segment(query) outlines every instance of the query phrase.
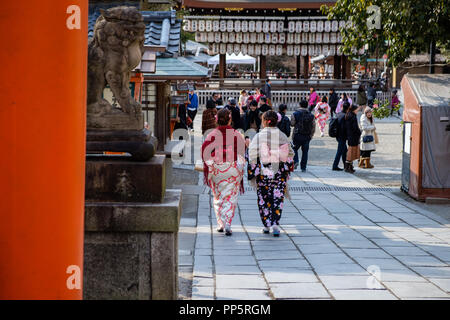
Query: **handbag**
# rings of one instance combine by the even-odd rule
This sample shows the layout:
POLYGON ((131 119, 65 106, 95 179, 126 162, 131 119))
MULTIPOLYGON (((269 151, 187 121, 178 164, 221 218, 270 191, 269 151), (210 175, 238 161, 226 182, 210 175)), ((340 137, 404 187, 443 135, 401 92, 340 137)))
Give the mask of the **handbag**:
POLYGON ((204 167, 203 165, 203 161, 201 160, 197 160, 195 164, 195 171, 203 172, 204 167))
POLYGON ((374 136, 372 135, 367 135, 363 137, 363 143, 369 143, 374 141, 374 136))

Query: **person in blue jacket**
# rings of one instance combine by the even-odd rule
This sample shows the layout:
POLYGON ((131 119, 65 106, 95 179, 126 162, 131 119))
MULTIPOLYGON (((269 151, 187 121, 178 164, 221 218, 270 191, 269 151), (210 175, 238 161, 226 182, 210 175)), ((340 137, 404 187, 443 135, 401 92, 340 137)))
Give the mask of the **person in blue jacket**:
POLYGON ((194 91, 193 89, 189 91, 189 100, 190 102, 187 107, 187 111, 188 117, 193 121, 189 124, 189 128, 193 130, 194 120, 198 110, 198 96, 194 91))

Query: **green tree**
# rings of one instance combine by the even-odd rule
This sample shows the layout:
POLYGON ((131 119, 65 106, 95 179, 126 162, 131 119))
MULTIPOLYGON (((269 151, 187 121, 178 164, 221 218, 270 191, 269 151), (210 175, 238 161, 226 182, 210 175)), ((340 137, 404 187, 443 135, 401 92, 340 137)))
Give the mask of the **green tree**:
POLYGON ((348 27, 341 30, 343 41, 343 53, 352 56, 356 55, 356 49, 368 47, 370 54, 378 50, 380 54, 387 53, 390 65, 397 66, 410 56, 414 52, 427 52, 432 42, 436 43, 439 48, 447 51, 450 47, 450 0, 376 0, 372 1, 360 0, 337 0, 335 5, 330 7, 325 5, 320 9, 327 15, 329 20, 342 20, 350 22, 348 27), (381 28, 371 28, 373 25, 374 11, 368 8, 373 5, 380 7, 381 28))

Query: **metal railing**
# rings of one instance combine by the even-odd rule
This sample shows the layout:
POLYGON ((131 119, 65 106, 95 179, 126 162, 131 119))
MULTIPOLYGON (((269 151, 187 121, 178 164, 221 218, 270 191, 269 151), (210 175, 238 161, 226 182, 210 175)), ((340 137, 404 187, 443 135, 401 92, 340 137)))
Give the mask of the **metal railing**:
MULTIPOLYGON (((309 95, 309 91, 305 90, 298 91, 284 90, 276 91, 272 91, 272 103, 276 110, 280 104, 286 104, 289 111, 296 110, 299 106, 299 102, 303 99, 307 99, 309 95)), ((234 98, 237 102, 240 94, 240 90, 198 90, 197 92, 199 99, 199 106, 205 106, 207 101, 212 97, 213 93, 220 93, 225 104, 229 98, 234 98)), ((347 93, 353 101, 356 101, 357 90, 336 90, 339 96, 343 92, 347 93)), ((382 101, 386 100, 390 101, 391 97, 389 92, 385 92, 379 91, 377 94, 377 98, 382 101)), ((320 97, 329 95, 329 90, 317 90, 316 92, 320 97)))

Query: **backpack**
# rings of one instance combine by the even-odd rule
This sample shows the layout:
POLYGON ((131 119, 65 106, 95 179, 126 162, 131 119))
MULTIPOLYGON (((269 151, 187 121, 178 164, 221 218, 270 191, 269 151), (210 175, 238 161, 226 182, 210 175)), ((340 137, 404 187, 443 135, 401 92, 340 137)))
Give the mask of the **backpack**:
POLYGON ((338 133, 338 118, 336 117, 337 118, 332 118, 329 123, 329 129, 328 134, 331 138, 332 137, 336 138, 338 133))
POLYGON ((294 113, 295 119, 296 120, 294 134, 308 136, 310 136, 312 132, 314 119, 314 115, 311 113, 307 111, 302 111, 294 113))

